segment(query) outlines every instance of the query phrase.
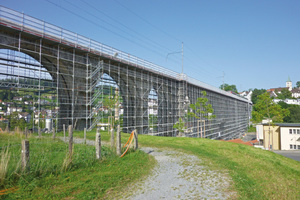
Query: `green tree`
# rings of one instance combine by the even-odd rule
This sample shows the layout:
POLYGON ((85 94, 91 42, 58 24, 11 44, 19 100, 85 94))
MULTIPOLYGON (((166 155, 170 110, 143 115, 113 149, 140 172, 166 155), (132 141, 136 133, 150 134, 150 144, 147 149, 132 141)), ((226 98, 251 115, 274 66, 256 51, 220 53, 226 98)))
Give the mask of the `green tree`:
POLYGON ((114 121, 112 122, 111 123, 109 119, 108 122, 110 125, 117 126, 119 123, 119 118, 118 113, 114 113, 114 109, 118 106, 119 106, 119 95, 118 93, 114 95, 113 94, 113 89, 116 89, 112 87, 111 88, 111 95, 106 96, 103 102, 103 106, 107 108, 109 112, 110 117, 109 118, 114 121), (115 115, 114 119, 113 118, 113 115, 115 115), (113 120, 116 119, 117 117, 117 120, 115 121, 113 120))
MULTIPOLYGON (((264 118, 268 118, 269 132, 269 139, 270 137, 270 126, 275 124, 273 123, 276 122, 282 122, 284 118, 290 114, 290 110, 282 108, 279 104, 274 103, 270 96, 267 92, 264 93, 258 96, 257 102, 254 106, 254 110, 252 113, 252 121, 257 123, 261 122, 264 118)), ((269 141, 269 149, 270 147, 270 139, 269 141)))
POLYGON ((296 83, 296 87, 300 88, 300 81, 297 81, 296 83))
POLYGON ((278 104, 282 107, 280 108, 288 109, 290 111, 290 115, 289 116, 285 116, 283 120, 283 122, 290 123, 300 123, 300 106, 298 105, 291 105, 286 103, 282 101, 278 102, 278 104))
POLYGON ((179 132, 183 133, 186 128, 185 125, 184 120, 183 122, 182 118, 179 118, 179 121, 174 124, 173 127, 174 128, 178 130, 179 132))
POLYGON ((281 100, 287 99, 291 99, 292 98, 292 94, 291 91, 287 90, 289 89, 283 88, 285 89, 282 89, 280 93, 278 92, 276 92, 277 96, 277 99, 283 99, 281 100))
MULTIPOLYGON (((188 116, 190 116, 196 118, 201 124, 203 120, 202 120, 204 117, 204 122, 205 124, 205 120, 209 120, 215 118, 216 116, 217 115, 213 115, 214 109, 213 109, 211 104, 208 104, 208 100, 205 96, 208 94, 204 91, 202 91, 202 93, 203 97, 201 97, 197 98, 197 100, 195 104, 190 104, 190 108, 193 110, 188 112, 188 116)), ((202 136, 202 125, 201 127, 201 138, 202 136)), ((204 137, 205 135, 205 130, 204 132, 204 137)), ((198 132, 198 136, 199 138, 199 134, 198 132)))
POLYGON ((231 85, 224 83, 226 84, 222 84, 219 88, 224 90, 227 91, 231 91, 237 93, 238 93, 236 86, 237 85, 231 85))
POLYGON ((257 97, 262 94, 266 92, 266 90, 264 89, 257 89, 255 88, 252 92, 251 100, 253 104, 256 104, 257 100, 257 97))
POLYGON ((287 122, 294 123, 300 123, 300 106, 298 105, 293 105, 288 108, 290 112, 290 120, 287 122))

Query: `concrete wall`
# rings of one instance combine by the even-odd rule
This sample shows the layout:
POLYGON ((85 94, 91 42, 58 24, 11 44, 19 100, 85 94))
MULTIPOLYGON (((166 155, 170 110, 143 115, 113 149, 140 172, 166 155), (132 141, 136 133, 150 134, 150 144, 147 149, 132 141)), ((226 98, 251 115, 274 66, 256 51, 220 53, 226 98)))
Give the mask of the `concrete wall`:
POLYGON ((280 127, 281 139, 281 150, 296 150, 294 149, 300 150, 300 141, 296 141, 299 140, 300 140, 300 127, 280 127), (293 133, 290 133, 290 129, 291 131, 293 133))
POLYGON ((263 140, 264 139, 263 135, 264 137, 263 129, 263 125, 256 125, 256 134, 257 140, 263 140))
POLYGON ((281 149, 280 144, 280 130, 279 126, 272 126, 264 125, 263 128, 264 147, 265 149, 269 149, 269 146, 271 150, 279 150, 281 149))

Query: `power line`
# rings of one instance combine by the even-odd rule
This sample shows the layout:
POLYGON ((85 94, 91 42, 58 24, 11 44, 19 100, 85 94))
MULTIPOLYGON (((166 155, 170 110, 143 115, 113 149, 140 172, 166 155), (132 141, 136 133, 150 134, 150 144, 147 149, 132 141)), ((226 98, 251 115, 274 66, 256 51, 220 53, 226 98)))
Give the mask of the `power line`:
POLYGON ((123 4, 116 0, 114 0, 114 1, 127 10, 133 14, 137 17, 141 19, 143 21, 157 30, 163 33, 167 36, 178 42, 179 41, 183 41, 179 39, 163 30, 151 23, 147 20, 136 13, 134 12, 123 4))
POLYGON ((157 46, 167 50, 169 51, 171 50, 164 46, 163 46, 159 43, 158 43, 155 41, 143 35, 142 35, 133 29, 120 22, 120 21, 113 18, 104 12, 97 8, 98 7, 93 6, 89 3, 84 0, 80 0, 91 8, 102 14, 111 20, 127 29, 128 30, 134 33, 135 33, 135 35, 143 38, 149 41, 150 42, 152 42, 149 44, 153 44, 157 45, 157 46))
MULTIPOLYGON (((86 21, 98 27, 99 28, 101 28, 128 41, 138 46, 148 50, 162 57, 164 57, 161 53, 151 49, 146 46, 142 45, 138 43, 133 40, 126 37, 101 25, 91 20, 76 13, 62 6, 57 4, 57 3, 52 2, 49 0, 44 0, 51 4, 56 6, 65 11, 71 13, 71 14, 76 16, 81 19, 86 21)), ((67 1, 65 1, 75 7, 80 9, 81 11, 82 9, 67 1)), ((87 14, 91 15, 90 13, 87 14)))

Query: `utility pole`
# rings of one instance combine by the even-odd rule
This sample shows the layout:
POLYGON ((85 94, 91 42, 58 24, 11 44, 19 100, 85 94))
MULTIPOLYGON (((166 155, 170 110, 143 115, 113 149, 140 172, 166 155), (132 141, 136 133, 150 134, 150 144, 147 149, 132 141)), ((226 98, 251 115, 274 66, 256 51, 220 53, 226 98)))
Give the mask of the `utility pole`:
POLYGON ((222 86, 222 90, 224 90, 224 78, 225 74, 223 70, 222 82, 223 82, 222 86))
POLYGON ((183 54, 184 56, 183 49, 183 41, 182 44, 182 53, 181 51, 182 55, 182 72, 181 72, 183 75, 183 54))
POLYGON ((181 69, 181 74, 183 74, 183 58, 184 54, 183 47, 183 41, 182 43, 182 47, 181 51, 168 53, 166 57, 166 61, 167 60, 169 55, 174 54, 176 54, 181 53, 182 57, 182 61, 181 65, 182 71, 181 69))

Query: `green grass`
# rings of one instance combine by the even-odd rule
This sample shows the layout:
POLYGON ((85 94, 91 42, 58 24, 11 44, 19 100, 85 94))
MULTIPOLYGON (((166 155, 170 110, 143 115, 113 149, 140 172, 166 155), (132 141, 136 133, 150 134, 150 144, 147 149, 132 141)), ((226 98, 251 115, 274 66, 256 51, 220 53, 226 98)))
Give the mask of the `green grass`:
POLYGON ((205 162, 210 168, 215 169, 222 170, 229 173, 234 183, 234 188, 238 193, 239 199, 300 199, 300 162, 289 159, 271 152, 244 145, 220 141, 216 141, 207 139, 181 138, 165 138, 159 137, 139 136, 139 142, 143 145, 149 146, 168 147, 184 150, 197 156, 205 162))
POLYGON ((63 162, 69 146, 58 139, 52 140, 50 135, 41 139, 32 136, 28 139, 30 142, 30 171, 25 173, 21 172, 20 165, 21 140, 24 139, 18 135, 10 135, 0 134, 0 147, 9 146, 10 158, 9 163, 9 167, 4 184, 0 185, 0 199, 95 199, 110 198, 116 191, 120 191, 129 184, 148 174, 155 164, 154 160, 142 151, 128 152, 125 157, 120 158, 108 148, 102 145, 102 158, 100 161, 95 159, 95 147, 81 144, 74 144, 74 152, 71 167, 66 171, 62 170, 63 162))
MULTIPOLYGON (((237 199, 300 199, 300 162, 276 154, 272 152, 259 149, 245 145, 207 139, 189 138, 155 137, 156 136, 139 135, 139 145, 166 148, 171 148, 198 156, 209 169, 221 171, 229 174, 233 181, 233 186, 232 190, 237 191, 237 199)), ((105 198, 110 199, 117 193, 125 194, 124 188, 128 184, 139 180, 139 176, 143 176, 150 172, 155 162, 155 161, 140 151, 130 152, 122 160, 117 157, 107 149, 102 151, 107 151, 107 155, 101 162, 90 160, 83 162, 79 161, 90 151, 93 152, 93 147, 86 147, 84 145, 75 145, 75 152, 82 152, 78 156, 78 161, 74 161, 74 164, 70 170, 64 173, 55 170, 55 164, 49 164, 50 170, 44 174, 23 179, 17 176, 13 180, 6 188, 17 187, 17 191, 6 196, 7 198, 40 199, 89 199, 96 198, 101 199, 105 198), (81 146, 85 147, 80 151, 81 146), (84 154, 82 151, 89 151, 84 154), (85 162, 92 163, 87 165, 85 162)), ((63 152, 60 158, 52 158, 59 160, 57 166, 61 166, 62 160, 65 156, 65 150, 58 150, 50 145, 50 152, 63 152)), ((105 131, 101 131, 101 137, 103 141, 109 141, 110 135, 105 131)), ((95 131, 87 132, 87 139, 95 140, 95 131)), ((74 137, 79 137, 83 138, 83 131, 74 131, 74 137)), ((129 134, 122 133, 122 143, 126 142, 129 137, 129 134)), ((55 146, 59 146, 60 141, 56 141, 55 146)), ((62 133, 57 133, 58 136, 62 136, 62 133)), ((1 137, 0 145, 3 141, 1 137)), ((41 172, 33 172, 36 174, 41 172)))
MULTIPOLYGON (((196 138, 186 138, 160 137, 143 135, 139 135, 139 146, 165 147, 172 148, 189 153, 194 154, 204 161, 203 163, 211 169, 218 170, 229 173, 234 183, 233 188, 237 193, 238 199, 300 199, 300 162, 287 158, 269 151, 263 150, 249 146, 221 141, 196 138)), ((102 140, 109 141, 110 136, 109 136, 106 131, 101 134, 102 140)), ((122 142, 125 142, 128 138, 130 134, 122 134, 122 142)), ((93 139, 94 135, 88 132, 87 134, 87 138, 93 139)), ((79 137, 83 137, 83 133, 79 132, 75 134, 79 137)))
POLYGON ((250 125, 247 130, 247 132, 256 132, 256 127, 252 125, 250 125))

